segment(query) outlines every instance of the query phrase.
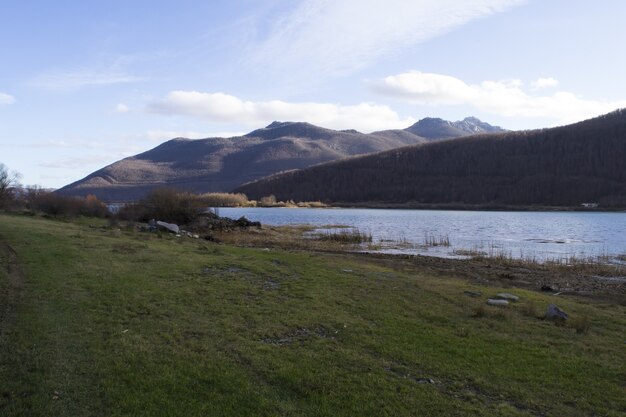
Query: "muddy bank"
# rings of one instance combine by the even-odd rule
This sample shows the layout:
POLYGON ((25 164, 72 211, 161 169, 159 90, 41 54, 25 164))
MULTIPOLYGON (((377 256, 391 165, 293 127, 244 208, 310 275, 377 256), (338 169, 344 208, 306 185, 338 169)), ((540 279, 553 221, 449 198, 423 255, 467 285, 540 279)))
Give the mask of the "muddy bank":
POLYGON ((385 265, 400 269, 416 268, 434 275, 449 276, 454 276, 470 280, 478 284, 507 286, 523 288, 545 292, 556 296, 577 295, 626 305, 626 276, 600 275, 607 272, 601 266, 593 265, 577 265, 573 266, 559 265, 524 265, 522 261, 516 262, 487 259, 451 259, 425 256, 393 255, 373 253, 351 254, 377 260, 385 265))

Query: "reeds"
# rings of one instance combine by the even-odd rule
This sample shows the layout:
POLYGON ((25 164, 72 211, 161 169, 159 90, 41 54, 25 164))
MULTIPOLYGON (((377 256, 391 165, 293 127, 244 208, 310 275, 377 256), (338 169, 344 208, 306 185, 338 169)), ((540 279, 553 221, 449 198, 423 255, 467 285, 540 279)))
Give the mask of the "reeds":
POLYGON ((440 246, 447 247, 451 246, 450 245, 449 235, 436 235, 432 233, 427 232, 424 234, 423 245, 426 246, 430 246, 435 247, 440 246))
POLYGON ((371 234, 364 232, 359 231, 359 229, 351 228, 337 231, 329 231, 315 234, 314 238, 318 240, 325 241, 335 242, 345 244, 355 244, 370 243, 372 242, 372 238, 371 234))

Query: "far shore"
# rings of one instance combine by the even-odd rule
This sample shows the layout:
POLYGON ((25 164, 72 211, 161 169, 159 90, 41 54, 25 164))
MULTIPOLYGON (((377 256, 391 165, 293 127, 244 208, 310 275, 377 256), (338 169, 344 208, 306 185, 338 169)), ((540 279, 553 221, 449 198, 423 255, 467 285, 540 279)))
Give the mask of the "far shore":
POLYGON ((592 208, 573 206, 517 206, 495 205, 477 205, 455 204, 439 204, 407 203, 374 203, 370 202, 362 203, 343 203, 339 202, 321 206, 312 207, 293 205, 255 206, 244 206, 220 207, 221 208, 284 208, 288 209, 301 208, 328 209, 382 209, 405 210, 437 210, 460 211, 513 211, 526 212, 530 211, 543 212, 615 212, 619 213, 626 212, 626 208, 600 207, 592 208))

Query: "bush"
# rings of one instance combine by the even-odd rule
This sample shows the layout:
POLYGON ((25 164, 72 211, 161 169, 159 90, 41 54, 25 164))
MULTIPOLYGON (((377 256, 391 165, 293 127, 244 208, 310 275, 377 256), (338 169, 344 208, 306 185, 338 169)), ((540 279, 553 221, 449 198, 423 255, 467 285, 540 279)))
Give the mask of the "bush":
POLYGON ((237 193, 238 194, 228 193, 207 193, 199 196, 199 197, 205 205, 207 207, 234 207, 245 206, 249 204, 248 198, 245 194, 237 193))
POLYGON ((260 200, 259 205, 263 207, 272 207, 277 205, 277 200, 275 196, 274 195, 271 195, 263 197, 260 200))
POLYGON ((41 191, 39 188, 29 189, 26 196, 27 202, 27 207, 32 210, 59 217, 75 217, 81 215, 93 217, 105 217, 109 214, 105 204, 93 195, 89 195, 85 198, 64 196, 51 192, 41 191))
POLYGON ((190 224, 206 211, 207 205, 199 196, 188 193, 182 193, 170 188, 157 188, 152 191, 143 199, 136 203, 127 205, 120 209, 119 215, 122 220, 147 221, 154 219, 184 225, 190 224))

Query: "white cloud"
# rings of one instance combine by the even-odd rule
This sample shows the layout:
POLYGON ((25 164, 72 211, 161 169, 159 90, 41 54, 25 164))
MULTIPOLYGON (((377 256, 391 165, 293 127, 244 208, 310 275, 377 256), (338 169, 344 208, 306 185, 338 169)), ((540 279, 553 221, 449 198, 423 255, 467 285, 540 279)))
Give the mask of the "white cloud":
POLYGON ((278 100, 266 101, 245 101, 237 97, 222 93, 205 93, 193 91, 173 91, 164 99, 151 103, 148 109, 153 112, 162 114, 190 116, 214 122, 222 122, 245 123, 252 126, 256 126, 276 120, 287 121, 305 121, 328 128, 341 129, 354 128, 365 132, 384 129, 405 128, 416 121, 411 118, 402 119, 396 112, 386 106, 364 103, 353 105, 342 105, 330 103, 320 103, 312 102, 292 103, 278 100))
POLYGON ((84 87, 109 85, 140 82, 144 80, 143 78, 128 74, 123 71, 116 69, 75 69, 77 70, 59 71, 48 72, 38 76, 31 80, 31 84, 37 87, 49 90, 59 90, 59 91, 76 89, 84 87))
POLYGON ((119 113, 126 113, 130 111, 130 110, 129 106, 123 103, 118 103, 115 108, 115 111, 119 113))
MULTIPOLYGON (((559 123, 570 123, 603 114, 626 106, 626 100, 610 101, 588 100, 566 91, 558 91, 550 95, 536 95, 525 91, 523 83, 519 80, 485 81, 479 84, 469 84, 452 76, 412 71, 387 77, 380 82, 372 85, 373 90, 384 95, 397 97, 415 104, 438 105, 469 105, 483 111, 508 117, 537 118, 552 119, 559 123)), ((554 84, 553 80, 543 84, 554 84)))
POLYGON ((492 15, 525 2, 524 0, 388 0, 384 1, 366 0, 303 0, 296 8, 277 18, 267 37, 251 46, 252 62, 262 64, 262 68, 281 69, 288 73, 293 72, 322 75, 347 73, 410 46, 430 39, 475 19, 492 15))
POLYGON ((530 83, 533 90, 537 90, 546 88, 550 88, 555 87, 559 85, 559 81, 553 78, 550 77, 546 78, 540 78, 530 83))
POLYGON ((6 105, 11 104, 15 102, 15 98, 12 96, 8 94, 0 92, 0 105, 6 105))

